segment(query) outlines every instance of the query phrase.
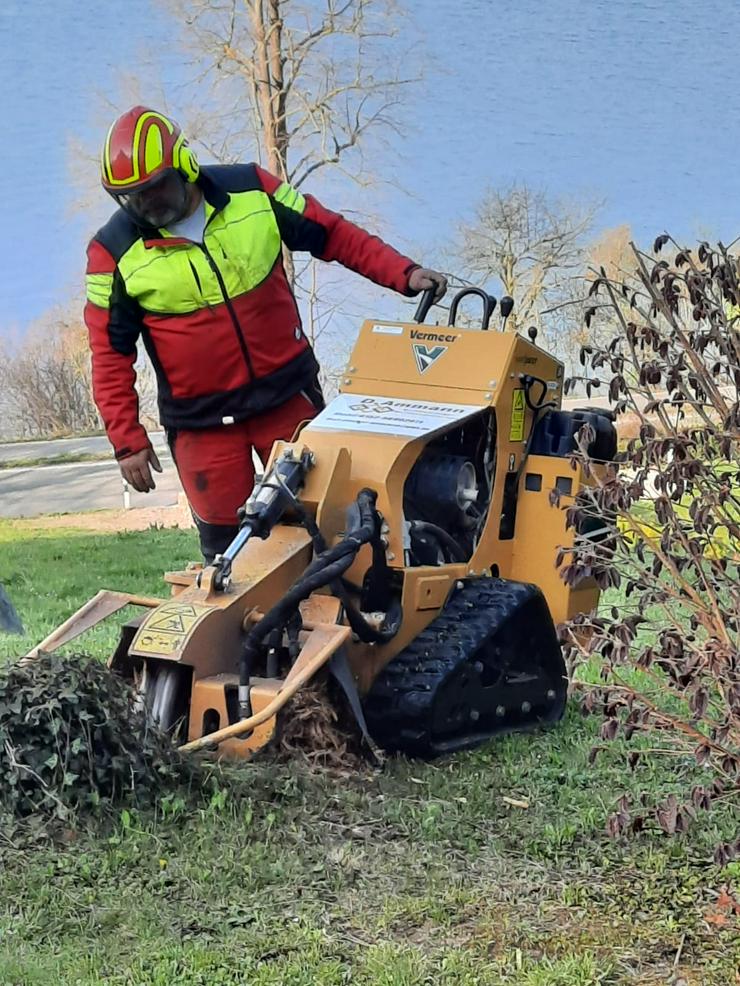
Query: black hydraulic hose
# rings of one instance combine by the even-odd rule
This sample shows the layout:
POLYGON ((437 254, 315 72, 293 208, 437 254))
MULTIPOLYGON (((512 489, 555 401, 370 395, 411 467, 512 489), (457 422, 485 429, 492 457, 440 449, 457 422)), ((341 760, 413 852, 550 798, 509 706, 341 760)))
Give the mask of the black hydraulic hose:
MULTIPOLYGON (((348 623, 353 632, 365 643, 385 643, 391 639, 397 634, 400 623, 400 612, 385 629, 378 629, 370 624, 350 597, 347 580, 340 578, 332 581, 329 585, 333 593, 342 603, 348 623)), ((325 545, 325 541, 313 519, 303 510, 303 521, 313 540, 315 545, 325 545)))
POLYGON ((240 687, 249 687, 253 658, 257 656, 261 642, 271 631, 283 625, 291 612, 313 592, 340 577, 351 565, 354 560, 353 553, 337 559, 308 575, 301 577, 288 591, 278 604, 271 609, 250 631, 242 649, 240 659, 240 687))
POLYGON ((394 612, 394 617, 391 623, 383 629, 378 629, 372 626, 349 598, 344 588, 340 586, 341 595, 337 594, 343 604, 348 623, 355 634, 365 643, 384 643, 390 641, 397 633, 400 625, 401 613, 399 606, 398 612, 394 612))
MULTIPOLYGON (((393 638, 399 630, 400 616, 384 629, 373 627, 366 619, 350 597, 349 590, 362 591, 359 587, 355 587, 348 583, 346 579, 341 578, 328 584, 334 594, 341 602, 344 608, 348 623, 355 634, 365 643, 384 643, 393 638)), ((325 560, 327 547, 325 540, 314 520, 308 513, 300 502, 293 496, 292 504, 313 541, 315 549, 325 560)))
POLYGON ((308 567, 303 577, 304 578, 325 567, 334 561, 343 558, 348 554, 356 555, 361 546, 372 541, 376 533, 376 521, 375 504, 377 497, 376 492, 368 489, 362 489, 355 500, 359 515, 359 524, 345 535, 342 541, 321 553, 308 567))
POLYGON ((311 537, 317 554, 322 553, 327 550, 327 544, 318 526, 315 521, 296 497, 293 497, 293 506, 298 514, 303 525, 311 537))
POLYGON ((448 550, 451 554, 454 561, 461 562, 465 562, 468 560, 462 547, 449 533, 439 526, 430 522, 416 520, 411 523, 411 533, 427 533, 439 540, 448 550))
MULTIPOLYGON (((297 658, 300 651, 299 634, 303 626, 300 610, 296 609, 291 617, 288 621, 286 629, 288 638, 288 651, 291 667, 297 658)), ((281 629, 273 632, 282 635, 281 629)))
POLYGON ((282 635, 279 630, 273 630, 269 638, 267 644, 268 649, 265 674, 267 678, 275 678, 278 674, 278 649, 280 645, 282 635))
POLYGON ((556 401, 545 401, 548 388, 546 381, 530 374, 525 374, 522 379, 524 386, 524 393, 525 401, 529 409, 535 412, 548 408, 557 408, 556 401), (532 400, 530 393, 533 383, 538 383, 542 388, 539 401, 536 405, 532 400))
POLYGON ((253 659, 258 653, 260 644, 271 631, 282 626, 300 603, 318 589, 339 579, 352 564, 361 547, 376 535, 375 512, 376 492, 363 489, 358 495, 356 501, 360 517, 360 524, 340 542, 317 557, 277 604, 271 608, 249 632, 243 646, 240 657, 240 712, 245 718, 249 713, 246 691, 249 686, 253 659))

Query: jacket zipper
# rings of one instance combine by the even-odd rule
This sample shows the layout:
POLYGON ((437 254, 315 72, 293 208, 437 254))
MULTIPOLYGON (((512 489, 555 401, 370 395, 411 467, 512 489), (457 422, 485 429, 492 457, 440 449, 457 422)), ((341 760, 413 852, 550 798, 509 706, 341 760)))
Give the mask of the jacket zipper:
POLYGON ((221 273, 213 258, 209 252, 204 242, 198 244, 203 252, 206 259, 217 280, 234 328, 241 351, 251 378, 253 381, 255 378, 255 374, 248 348, 237 316, 227 292, 225 284, 221 273))

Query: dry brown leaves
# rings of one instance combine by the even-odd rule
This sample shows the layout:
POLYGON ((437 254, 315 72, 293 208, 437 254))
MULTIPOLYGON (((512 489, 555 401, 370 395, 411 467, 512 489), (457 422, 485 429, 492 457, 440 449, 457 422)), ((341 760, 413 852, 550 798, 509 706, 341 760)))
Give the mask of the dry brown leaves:
POLYGON ((704 913, 704 918, 707 923, 718 928, 732 927, 740 924, 740 903, 727 887, 722 887, 716 899, 704 913))
POLYGON ((313 682, 297 693, 280 714, 275 738, 269 746, 269 754, 279 761, 301 759, 312 767, 354 771, 367 769, 369 760, 361 734, 349 711, 344 708, 344 703, 331 693, 327 679, 313 682))

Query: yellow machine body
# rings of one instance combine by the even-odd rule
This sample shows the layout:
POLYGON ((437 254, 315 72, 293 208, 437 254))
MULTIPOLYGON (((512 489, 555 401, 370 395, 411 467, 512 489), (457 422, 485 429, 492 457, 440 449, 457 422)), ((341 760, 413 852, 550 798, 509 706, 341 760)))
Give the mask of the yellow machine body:
MULTIPOLYGON (((111 663, 115 669, 135 675, 177 664, 187 676, 187 748, 218 744, 219 755, 246 756, 270 740, 288 697, 342 649, 360 696, 368 694, 380 672, 440 615, 455 586, 468 579, 491 577, 537 585, 556 624, 597 606, 598 589, 590 579, 573 588, 564 583, 555 565, 558 550, 572 545, 576 533, 566 526, 566 510, 587 479, 569 456, 527 454, 534 414, 523 379, 538 379, 538 401, 561 407, 563 365, 534 343, 515 333, 387 321, 366 321, 361 329, 336 398, 289 443, 277 442, 266 469, 289 449, 312 458, 299 499, 331 547, 345 532, 347 508, 364 488, 376 491, 387 569, 401 604, 402 619, 397 633, 385 643, 362 643, 345 624, 341 605, 325 588, 301 603, 300 655, 287 674, 269 677, 257 671, 251 681, 252 720, 245 729, 236 712, 237 660, 246 630, 255 625, 300 577, 312 560, 314 548, 308 533, 289 512, 264 541, 253 536, 235 559, 227 589, 217 589, 211 567, 167 574, 172 596, 149 608, 143 618, 127 628, 111 663), (470 557, 453 563, 409 564, 408 526, 403 507, 410 474, 426 449, 442 437, 473 423, 490 444, 487 454, 491 490, 470 557)), ((371 563, 371 547, 365 544, 345 576, 360 586, 371 563)))

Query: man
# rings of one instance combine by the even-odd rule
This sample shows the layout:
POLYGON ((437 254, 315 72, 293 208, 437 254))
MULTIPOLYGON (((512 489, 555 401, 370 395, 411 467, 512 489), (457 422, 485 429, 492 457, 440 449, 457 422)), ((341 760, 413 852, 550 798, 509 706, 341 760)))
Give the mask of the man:
POLYGON ((323 407, 316 358, 303 332, 296 302, 282 264, 282 246, 347 266, 376 283, 410 296, 432 287, 439 299, 446 289, 445 276, 424 268, 255 164, 200 167, 176 123, 160 113, 137 105, 116 120, 108 133, 102 156, 102 185, 121 207, 88 245, 86 320, 92 353, 94 396, 125 481, 142 493, 155 488, 151 470, 162 469, 139 418, 134 366, 140 336, 157 375, 159 409, 180 477, 199 530, 203 555, 207 562, 227 547, 237 530, 237 512, 254 486, 253 447, 265 461, 275 440, 291 438, 297 426, 323 407))

